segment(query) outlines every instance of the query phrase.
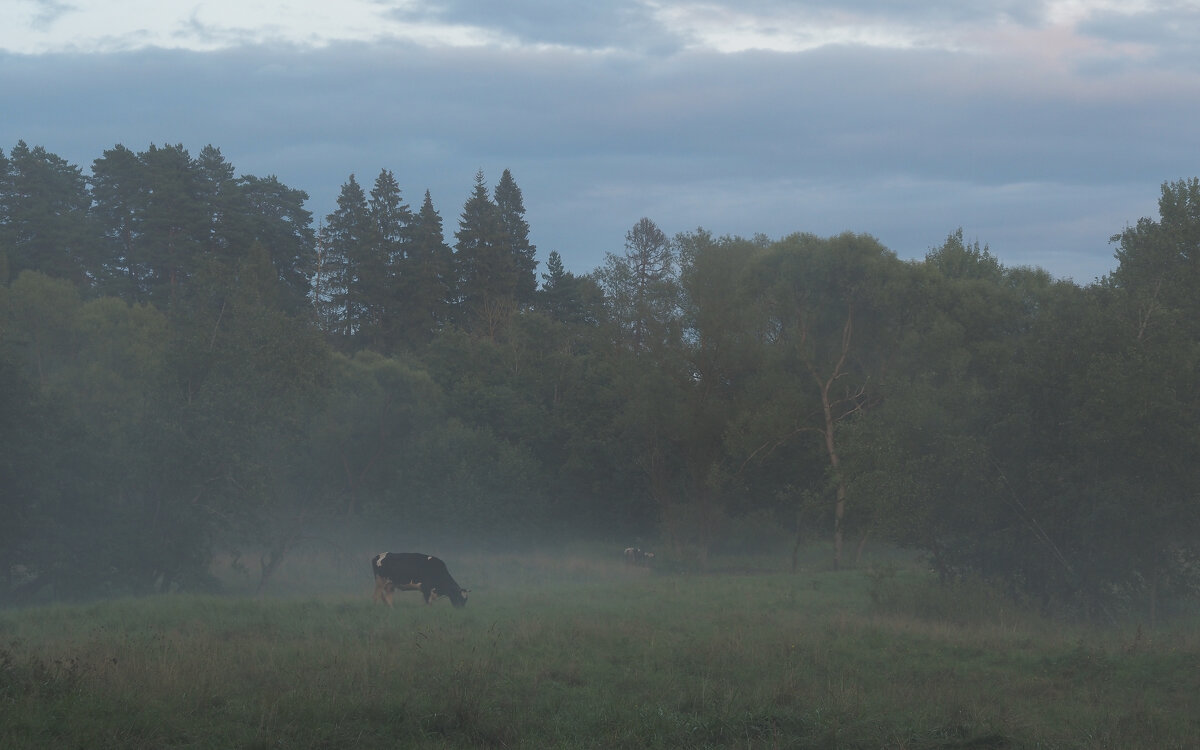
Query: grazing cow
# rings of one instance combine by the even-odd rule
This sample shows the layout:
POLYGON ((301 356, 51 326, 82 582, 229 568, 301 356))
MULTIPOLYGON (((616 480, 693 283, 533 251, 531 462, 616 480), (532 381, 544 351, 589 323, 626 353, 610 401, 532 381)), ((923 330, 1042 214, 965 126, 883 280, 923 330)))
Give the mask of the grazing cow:
POLYGON ((624 558, 627 564, 638 566, 649 566, 655 555, 653 552, 648 552, 636 547, 629 547, 624 550, 624 558))
POLYGON ((420 590, 427 605, 441 596, 448 597, 456 608, 466 605, 468 590, 460 587, 451 576, 444 562, 438 558, 420 553, 406 553, 386 552, 376 555, 372 560, 372 569, 375 579, 374 601, 386 601, 389 606, 393 606, 392 595, 395 590, 420 590))

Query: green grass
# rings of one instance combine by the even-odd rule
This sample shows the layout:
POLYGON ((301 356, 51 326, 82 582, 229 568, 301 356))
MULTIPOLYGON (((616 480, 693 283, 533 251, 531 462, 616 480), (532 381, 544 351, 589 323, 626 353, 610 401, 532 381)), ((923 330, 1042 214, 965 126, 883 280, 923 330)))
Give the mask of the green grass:
MULTIPOLYGON (((932 590, 910 570, 883 575, 863 572, 656 574, 583 554, 566 557, 481 556, 456 559, 450 569, 472 592, 466 609, 423 605, 418 594, 400 595, 395 609, 371 605, 368 566, 339 592, 260 599, 179 595, 0 611, 0 748, 359 748, 436 747, 692 748, 709 747, 885 748, 1200 748, 1200 634, 1194 622, 1148 636, 1129 630, 1096 630, 1045 621, 987 596, 932 590)), ((726 568, 750 571, 765 567, 736 563, 726 568)))

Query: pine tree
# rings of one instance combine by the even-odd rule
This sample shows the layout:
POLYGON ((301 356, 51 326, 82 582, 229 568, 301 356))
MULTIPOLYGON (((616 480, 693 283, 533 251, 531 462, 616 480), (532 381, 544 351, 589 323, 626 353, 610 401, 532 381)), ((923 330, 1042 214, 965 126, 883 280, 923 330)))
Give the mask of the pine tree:
POLYGON ((149 253, 145 241, 145 211, 148 189, 144 166, 136 153, 119 144, 107 150, 92 163, 92 220, 98 233, 98 288, 102 293, 131 301, 146 301, 150 272, 149 253))
POLYGON ((139 154, 146 186, 144 209, 144 239, 149 276, 144 291, 148 300, 164 306, 196 270, 196 260, 201 257, 202 241, 208 225, 207 209, 202 197, 202 180, 183 144, 159 147, 152 144, 148 150, 139 154))
POLYGON ((72 280, 78 284, 86 283, 91 264, 86 252, 86 214, 90 201, 80 169, 40 146, 29 148, 24 141, 19 141, 3 164, 3 191, 0 195, 0 224, 5 230, 9 271, 14 278, 21 270, 29 269, 72 280))
POLYGON ((205 147, 193 161, 197 179, 197 198, 204 203, 206 224, 203 240, 204 252, 217 257, 225 263, 233 262, 232 255, 239 249, 234 246, 239 242, 236 217, 238 213, 239 203, 238 187, 234 179, 234 166, 226 161, 220 150, 210 144, 205 147))
POLYGON ((254 242, 261 243, 268 253, 280 283, 279 305, 286 312, 298 314, 306 308, 317 263, 311 212, 303 207, 309 196, 305 191, 289 188, 273 176, 262 178, 246 175, 238 180, 239 207, 237 216, 239 244, 247 247, 254 242))
POLYGON ((212 293, 219 294, 220 277, 232 280, 255 241, 264 245, 281 287, 274 297, 281 309, 295 315, 306 309, 315 264, 312 214, 303 207, 308 194, 286 187, 273 176, 263 179, 248 175, 234 178, 235 170, 216 147, 208 145, 192 160, 181 145, 159 148, 154 146, 139 155, 118 144, 93 162, 90 217, 93 269, 90 273, 99 292, 132 301, 149 301, 165 306, 174 290, 180 290, 202 270, 212 293))
POLYGON ((93 162, 92 216, 102 234, 99 251, 101 289, 128 300, 166 305, 172 293, 194 273, 196 264, 212 235, 212 208, 205 195, 215 195, 216 187, 202 175, 182 145, 159 148, 152 144, 147 151, 136 154, 120 144, 104 152, 103 156, 93 162))

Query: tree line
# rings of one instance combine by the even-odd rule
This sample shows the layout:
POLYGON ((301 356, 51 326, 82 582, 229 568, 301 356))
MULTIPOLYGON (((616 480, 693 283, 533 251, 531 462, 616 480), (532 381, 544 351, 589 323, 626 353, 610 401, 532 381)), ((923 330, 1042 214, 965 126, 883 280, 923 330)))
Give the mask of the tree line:
POLYGON ((507 169, 492 189, 479 172, 450 243, 429 192, 414 211, 392 172, 382 169, 368 192, 350 175, 333 212, 314 225, 304 194, 268 177, 240 176, 212 145, 193 157, 182 145, 105 151, 88 175, 45 149, 19 143, 0 158, 0 558, 5 599, 209 587, 209 563, 219 549, 258 550, 263 583, 309 528, 350 518, 457 534, 532 539, 549 534, 657 539, 669 555, 702 564, 709 552, 753 549, 766 536, 829 540, 833 567, 851 565, 868 538, 922 550, 942 578, 984 577, 1046 607, 1110 616, 1124 607, 1156 615, 1195 596, 1200 565, 1200 180, 1164 183, 1158 213, 1114 234, 1116 270, 1084 287, 1030 267, 1009 267, 959 229, 917 261, 904 261, 867 234, 718 237, 702 229, 670 236, 644 217, 595 271, 577 276, 551 251, 540 274, 520 189, 507 169))

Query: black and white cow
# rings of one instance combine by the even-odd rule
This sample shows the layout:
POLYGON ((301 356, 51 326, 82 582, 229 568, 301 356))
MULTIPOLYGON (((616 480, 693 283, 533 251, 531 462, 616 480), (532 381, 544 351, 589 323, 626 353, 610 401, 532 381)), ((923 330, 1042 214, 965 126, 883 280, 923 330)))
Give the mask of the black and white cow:
POLYGON ((386 552, 376 555, 372 560, 372 569, 375 580, 374 601, 386 601, 389 606, 393 606, 392 595, 395 590, 420 590, 427 605, 440 596, 446 596, 456 608, 466 605, 468 590, 460 587, 451 576, 444 562, 436 557, 420 553, 386 552))

